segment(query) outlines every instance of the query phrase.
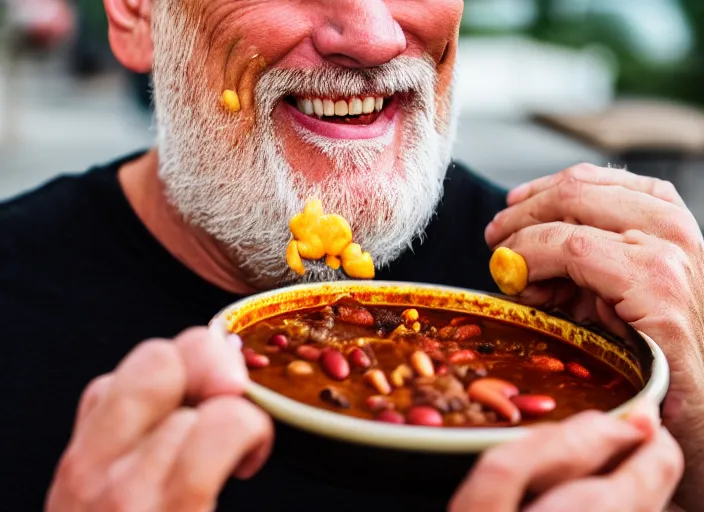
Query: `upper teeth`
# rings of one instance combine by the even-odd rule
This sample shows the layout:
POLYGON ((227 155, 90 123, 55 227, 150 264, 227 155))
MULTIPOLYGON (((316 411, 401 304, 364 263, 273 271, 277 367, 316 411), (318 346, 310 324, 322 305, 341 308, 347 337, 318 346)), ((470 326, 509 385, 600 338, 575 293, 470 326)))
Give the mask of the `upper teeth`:
POLYGON ((384 97, 369 97, 362 98, 356 97, 347 100, 343 100, 333 101, 329 99, 311 98, 313 99, 296 99, 296 105, 298 110, 307 115, 315 115, 320 117, 327 116, 352 116, 365 114, 369 114, 375 111, 381 111, 384 104, 384 97))

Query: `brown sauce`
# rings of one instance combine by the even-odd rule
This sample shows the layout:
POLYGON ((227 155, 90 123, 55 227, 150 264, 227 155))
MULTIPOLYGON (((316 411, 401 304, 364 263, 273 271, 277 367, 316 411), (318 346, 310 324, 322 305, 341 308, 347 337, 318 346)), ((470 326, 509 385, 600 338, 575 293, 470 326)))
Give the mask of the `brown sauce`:
POLYGON ((360 418, 430 426, 463 427, 489 427, 523 425, 543 421, 559 420, 588 409, 611 410, 637 394, 635 388, 613 368, 567 343, 553 337, 498 321, 441 310, 419 308, 409 311, 403 308, 368 306, 346 302, 327 307, 283 315, 260 322, 240 332, 252 381, 290 398, 313 406, 360 418))

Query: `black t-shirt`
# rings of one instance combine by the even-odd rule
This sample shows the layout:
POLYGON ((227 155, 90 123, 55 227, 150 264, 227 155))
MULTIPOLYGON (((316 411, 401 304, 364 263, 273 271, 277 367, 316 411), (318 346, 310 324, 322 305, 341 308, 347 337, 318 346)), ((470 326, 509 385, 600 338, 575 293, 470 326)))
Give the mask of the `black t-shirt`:
MULTIPOLYGON (((81 391, 92 378, 112 370, 137 343, 152 337, 173 337, 189 326, 205 325, 218 310, 239 298, 201 279, 166 251, 139 220, 128 203, 117 180, 117 171, 132 155, 104 167, 96 167, 83 174, 57 178, 37 189, 0 204, 0 316, 2 323, 0 362, 0 388, 3 397, 0 427, 0 509, 18 511, 41 510, 57 462, 68 441, 81 391)), ((372 453, 361 448, 331 444, 277 424, 275 453, 259 475, 248 482, 231 481, 219 499, 220 510, 372 510, 404 507, 442 509, 449 497, 447 488, 439 492, 431 481, 442 476, 429 471, 425 488, 404 473, 412 463, 396 454, 372 453)), ((490 254, 483 237, 484 227, 505 204, 505 192, 454 163, 448 171, 444 197, 422 243, 418 242, 387 269, 378 273, 378 279, 424 282, 495 291, 488 269, 490 254)))

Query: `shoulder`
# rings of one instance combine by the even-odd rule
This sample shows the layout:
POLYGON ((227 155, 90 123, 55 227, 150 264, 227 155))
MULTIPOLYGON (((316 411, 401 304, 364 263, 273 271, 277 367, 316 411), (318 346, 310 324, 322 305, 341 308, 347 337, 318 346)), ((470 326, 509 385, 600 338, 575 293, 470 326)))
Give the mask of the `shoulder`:
POLYGON ((121 198, 117 172, 123 161, 127 161, 132 156, 104 165, 95 166, 78 173, 60 175, 32 189, 0 203, 0 248, 5 248, 0 253, 16 262, 26 252, 43 250, 53 245, 66 243, 75 238, 77 233, 86 233, 86 226, 97 226, 100 221, 100 212, 110 211, 112 204, 116 204, 121 198))

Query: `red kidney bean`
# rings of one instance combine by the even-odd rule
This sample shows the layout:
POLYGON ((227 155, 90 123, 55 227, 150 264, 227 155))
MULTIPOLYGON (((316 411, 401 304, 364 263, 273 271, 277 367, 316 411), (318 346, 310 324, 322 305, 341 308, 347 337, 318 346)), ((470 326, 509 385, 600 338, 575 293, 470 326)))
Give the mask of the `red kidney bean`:
POLYGON ((510 382, 494 378, 481 378, 473 382, 469 387, 468 391, 470 399, 492 409, 499 414, 507 419, 514 424, 519 423, 521 419, 521 414, 519 409, 510 399, 518 394, 518 388, 510 382))
POLYGON ((296 352, 299 357, 308 361, 315 362, 319 360, 321 354, 320 350, 312 346, 308 345, 302 345, 297 348, 296 352))
POLYGON ((530 365, 544 371, 553 372, 560 372, 564 371, 565 367, 564 363, 558 359, 548 356, 532 356, 530 359, 530 365))
POLYGON ((386 409, 393 409, 394 405, 389 400, 386 396, 376 395, 368 397, 365 401, 366 406, 373 412, 377 412, 386 409))
POLYGON ((468 325, 463 325, 457 328, 454 334, 453 338, 458 341, 464 341, 476 337, 481 336, 482 332, 480 326, 473 324, 468 325))
POLYGON ((376 416, 376 420, 378 421, 395 424, 404 424, 405 420, 404 416, 400 413, 396 411, 390 410, 383 410, 376 416))
POLYGON ((322 368, 330 378, 340 381, 344 380, 350 375, 350 367, 346 358, 336 349, 327 348, 321 353, 319 361, 322 368))
POLYGON ((575 362, 569 362, 566 366, 567 370, 574 375, 578 377, 583 379, 587 379, 591 378, 591 374, 589 370, 580 364, 575 362))
POLYGON ((450 326, 457 327, 470 321, 470 317, 461 316, 463 317, 456 317, 451 320, 449 324, 450 326))
POLYGON ((441 427, 443 424, 443 418, 440 412, 431 407, 425 406, 414 406, 408 411, 407 420, 409 424, 420 426, 437 427, 441 427))
POLYGON ((369 311, 361 307, 343 306, 339 306, 337 309, 338 317, 340 321, 356 325, 370 327, 374 325, 374 317, 369 311))
POLYGON ((552 397, 544 395, 519 395, 511 398, 511 400, 518 408, 522 413, 531 416, 539 416, 553 411, 556 407, 556 402, 552 397))
POLYGON ((448 359, 449 363, 454 364, 460 365, 465 364, 476 359, 474 352, 468 349, 464 349, 454 353, 450 355, 448 359))
POLYGON ((268 344, 278 347, 282 349, 286 349, 289 345, 289 341, 288 337, 282 334, 277 334, 272 336, 268 344))
POLYGON ((251 369, 256 369, 263 368, 269 366, 270 362, 269 358, 264 355, 256 353, 253 349, 246 348, 242 350, 242 351, 247 367, 251 369))
POLYGON ((361 348, 355 348, 349 353, 348 357, 349 361, 356 366, 362 369, 367 369, 371 365, 371 361, 369 357, 361 348))

